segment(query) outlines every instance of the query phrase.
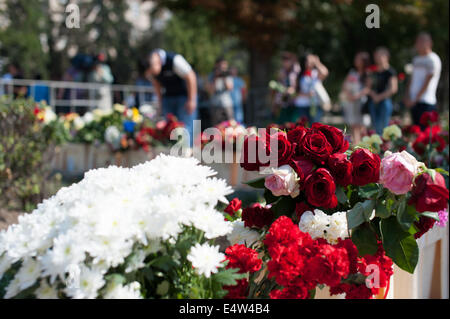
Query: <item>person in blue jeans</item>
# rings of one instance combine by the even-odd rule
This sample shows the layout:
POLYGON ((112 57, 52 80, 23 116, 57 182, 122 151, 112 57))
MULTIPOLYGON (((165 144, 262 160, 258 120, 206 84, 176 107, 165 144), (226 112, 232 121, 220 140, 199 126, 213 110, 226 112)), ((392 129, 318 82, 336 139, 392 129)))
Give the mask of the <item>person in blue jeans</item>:
POLYGON ((155 91, 158 103, 162 110, 162 114, 165 116, 170 113, 176 116, 178 120, 184 123, 186 128, 190 135, 190 143, 192 146, 193 138, 193 121, 197 119, 197 78, 195 73, 190 65, 181 55, 160 49, 156 49, 148 55, 149 67, 146 73, 151 78, 155 91))
POLYGON ((239 76, 237 67, 232 67, 230 70, 231 75, 233 78, 233 88, 231 92, 231 96, 233 101, 233 106, 234 116, 236 121, 242 124, 244 123, 243 100, 244 100, 243 91, 246 86, 245 81, 239 76))
POLYGON ((369 109, 373 126, 377 134, 381 135, 383 133, 383 129, 388 126, 393 110, 392 96, 397 93, 398 87, 396 72, 390 65, 389 60, 390 55, 388 50, 383 47, 378 47, 374 53, 374 59, 376 66, 376 71, 373 73, 371 82, 371 89, 369 95, 370 100, 369 105, 369 109))

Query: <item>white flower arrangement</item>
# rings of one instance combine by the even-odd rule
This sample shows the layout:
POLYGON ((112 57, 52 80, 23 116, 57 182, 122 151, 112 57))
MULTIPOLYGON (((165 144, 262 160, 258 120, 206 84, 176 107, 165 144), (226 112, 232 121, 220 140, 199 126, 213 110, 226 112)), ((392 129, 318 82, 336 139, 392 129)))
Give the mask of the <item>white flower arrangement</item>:
POLYGON ((332 215, 328 215, 319 209, 315 209, 314 212, 310 211, 307 211, 302 214, 299 224, 299 227, 302 232, 306 232, 310 234, 313 239, 322 238, 327 240, 331 244, 336 244, 339 238, 344 239, 349 238, 348 231, 347 220, 346 216, 346 212, 337 212, 332 215))
POLYGON ((199 249, 198 245, 231 232, 232 226, 215 207, 219 201, 227 202, 225 196, 233 191, 223 180, 210 177, 216 173, 208 167, 199 165, 195 158, 182 158, 160 155, 155 160, 130 168, 112 167, 88 171, 81 182, 62 189, 54 196, 40 204, 32 213, 20 217, 19 223, 0 233, 0 298, 4 289, 4 298, 13 298, 22 293, 26 297, 49 298, 110 298, 143 297, 139 285, 147 285, 145 292, 165 278, 156 279, 154 274, 159 272, 174 273, 184 267, 180 280, 189 280, 189 276, 202 275, 209 277, 221 267, 224 259, 222 254, 209 252, 213 247, 199 249), (154 280, 140 281, 142 268, 147 268, 146 274, 154 280), (208 253, 211 262, 203 265, 200 259, 208 253), (195 274, 186 258, 197 268, 195 274), (159 267, 157 272, 151 267, 159 267))

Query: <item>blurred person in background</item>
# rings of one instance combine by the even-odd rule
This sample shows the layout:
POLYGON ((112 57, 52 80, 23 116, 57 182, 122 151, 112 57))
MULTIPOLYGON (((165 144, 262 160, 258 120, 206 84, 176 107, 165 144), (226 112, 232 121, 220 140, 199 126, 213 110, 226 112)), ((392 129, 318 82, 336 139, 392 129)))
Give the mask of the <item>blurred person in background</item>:
POLYGON ((349 72, 343 84, 341 95, 345 124, 351 127, 352 141, 356 144, 360 142, 364 129, 362 111, 362 107, 367 100, 367 96, 370 90, 370 83, 367 71, 370 64, 370 55, 366 52, 359 52, 355 55, 354 62, 354 67, 349 72))
POLYGON ((244 123, 244 118, 243 103, 245 99, 245 95, 246 85, 245 81, 239 76, 239 70, 235 67, 233 67, 229 70, 233 80, 233 88, 231 92, 231 96, 233 101, 233 105, 234 117, 236 121, 242 124, 244 123))
POLYGON ((415 48, 418 55, 413 60, 413 68, 412 75, 408 84, 404 101, 405 106, 411 109, 413 124, 420 125, 420 117, 424 112, 436 110, 436 92, 440 77, 442 65, 441 60, 437 54, 431 50, 433 44, 431 36, 428 33, 422 32, 416 37, 415 48))
POLYGON ((184 123, 192 139, 193 133, 193 122, 197 117, 197 77, 190 64, 186 61, 184 57, 179 54, 168 52, 162 49, 157 49, 149 54, 148 59, 149 64, 148 73, 151 77, 152 82, 154 87, 159 109, 161 110, 164 116, 170 113, 174 114, 180 121, 184 123))
POLYGON ((308 53, 302 57, 300 64, 301 70, 298 79, 298 92, 294 102, 296 109, 294 118, 296 120, 302 117, 307 117, 309 124, 320 121, 323 112, 320 105, 320 100, 318 96, 317 86, 321 86, 323 81, 328 76, 329 72, 327 67, 323 64, 321 62, 318 56, 308 53))
POLYGON ((370 98, 369 107, 371 117, 372 125, 378 135, 382 135, 383 129, 388 126, 393 110, 392 96, 398 91, 398 82, 395 70, 390 65, 389 61, 390 55, 388 49, 380 47, 375 50, 373 57, 376 67, 376 71, 374 71, 371 81, 371 89, 369 93, 370 98))
MULTIPOLYGON (((40 83, 42 84, 36 84, 31 88, 30 89, 30 94, 32 94, 32 96, 31 96, 35 102, 42 102, 47 104, 49 103, 50 93, 50 89, 47 84, 40 83)), ((40 81, 42 80, 42 75, 38 73, 35 77, 35 80, 40 81)))
POLYGON ((290 52, 283 52, 281 58, 281 67, 278 73, 277 81, 281 86, 282 90, 273 91, 272 102, 273 108, 272 110, 279 124, 283 124, 287 122, 295 122, 297 118, 296 113, 296 109, 293 103, 293 97, 297 90, 297 82, 300 71, 300 64, 298 63, 296 55, 290 52))
MULTIPOLYGON (((7 65, 7 73, 2 76, 2 80, 6 81, 6 82, 14 80, 20 80, 24 79, 21 67, 18 63, 13 62, 7 65)), ((14 98, 23 97, 27 96, 28 88, 25 86, 17 85, 13 85, 15 86, 12 86, 12 91, 14 98)), ((11 88, 9 88, 5 87, 4 92, 5 93, 9 94, 11 92, 11 88)))
POLYGON ((234 82, 229 69, 228 61, 221 57, 216 60, 214 69, 208 80, 207 88, 210 95, 210 107, 214 108, 212 109, 213 116, 212 125, 216 125, 223 121, 234 119, 234 105, 232 97, 232 92, 234 88, 234 82))

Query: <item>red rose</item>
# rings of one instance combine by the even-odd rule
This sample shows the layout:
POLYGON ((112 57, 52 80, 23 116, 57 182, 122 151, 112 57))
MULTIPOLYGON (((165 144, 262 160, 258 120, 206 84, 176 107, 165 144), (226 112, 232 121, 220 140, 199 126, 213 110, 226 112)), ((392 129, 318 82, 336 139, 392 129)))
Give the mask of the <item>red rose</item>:
POLYGON ((251 135, 246 137, 245 138, 241 155, 240 166, 244 169, 248 171, 257 171, 263 166, 267 166, 262 164, 259 157, 261 152, 263 154, 269 155, 269 148, 266 143, 266 140, 259 137, 255 135, 251 135))
POLYGON ((301 217, 302 216, 304 212, 309 211, 313 211, 313 207, 312 209, 307 203, 303 202, 298 202, 300 203, 296 203, 295 212, 296 220, 299 221, 300 221, 301 217))
POLYGON ((225 268, 235 268, 239 269, 239 273, 253 273, 260 270, 262 265, 262 260, 258 258, 258 252, 250 248, 248 248, 244 245, 235 244, 235 245, 228 247, 225 252, 226 258, 229 262, 225 268))
POLYGON ((349 145, 348 141, 345 140, 343 132, 339 129, 335 127, 319 123, 315 123, 313 124, 312 125, 312 129, 316 129, 320 131, 324 134, 331 146, 333 150, 332 153, 342 153, 348 150, 349 145))
POLYGON ((302 138, 303 138, 308 130, 304 127, 302 126, 298 126, 293 129, 288 131, 287 133, 287 137, 291 144, 299 146, 301 143, 302 138))
POLYGON ((428 111, 430 112, 425 112, 421 115, 420 119, 420 123, 421 125, 426 127, 433 124, 438 122, 439 118, 439 116, 437 112, 435 111, 428 111))
POLYGON ((328 160, 328 165, 331 173, 335 179, 336 183, 340 185, 345 186, 351 184, 352 180, 352 164, 347 158, 346 154, 342 153, 335 153, 330 156, 328 160))
POLYGON ((433 180, 429 173, 424 173, 420 175, 415 179, 414 183, 415 185, 412 191, 412 195, 409 201, 409 205, 414 205, 418 212, 424 212, 428 211, 433 212, 437 212, 446 208, 447 208, 449 197, 449 191, 446 187, 445 181, 443 176, 439 173, 435 171, 435 179, 433 180))
MULTIPOLYGON (((294 150, 293 145, 289 141, 287 136, 285 132, 276 132, 270 136, 270 143, 273 143, 278 146, 277 153, 277 167, 279 167, 283 165, 288 164, 293 154, 294 150)), ((268 146, 271 148, 274 146, 268 146)), ((276 154, 270 154, 272 155, 270 156, 274 155, 276 154)))
POLYGON ((337 199, 335 194, 336 186, 333 178, 327 169, 323 168, 319 168, 314 172, 307 177, 305 181, 305 191, 308 202, 312 205, 316 207, 333 208, 337 206, 337 199))
POLYGON ((407 130, 409 134, 413 134, 417 135, 421 133, 421 129, 420 126, 416 125, 411 125, 407 130))
POLYGON ((378 182, 379 178, 380 170, 380 163, 381 161, 379 155, 373 153, 366 149, 361 148, 354 151, 350 158, 353 167, 352 176, 352 182, 354 185, 363 186, 370 183, 374 183, 378 182))
MULTIPOLYGON (((295 156, 294 158, 293 156, 289 164, 296 172, 299 177, 303 176, 307 176, 311 174, 314 168, 315 164, 311 161, 302 156, 295 156)), ((303 179, 302 177, 301 180, 303 179)))
POLYGON ((326 137, 322 132, 316 129, 310 129, 305 135, 302 140, 300 147, 300 152, 305 156, 310 159, 319 164, 324 164, 327 160, 330 154, 332 153, 333 149, 326 137))
POLYGON ((414 222, 414 224, 418 230, 418 232, 414 234, 414 237, 417 239, 421 237, 433 227, 436 222, 436 220, 435 219, 424 216, 421 216, 418 221, 414 222))
POLYGON ((256 203, 251 206, 243 209, 242 215, 242 219, 245 227, 249 227, 263 228, 263 227, 271 224, 274 218, 273 211, 267 208, 263 207, 258 203, 256 203))
POLYGON ((228 213, 230 216, 234 216, 235 213, 240 209, 241 209, 242 205, 242 201, 237 198, 234 198, 225 209, 224 212, 228 213))

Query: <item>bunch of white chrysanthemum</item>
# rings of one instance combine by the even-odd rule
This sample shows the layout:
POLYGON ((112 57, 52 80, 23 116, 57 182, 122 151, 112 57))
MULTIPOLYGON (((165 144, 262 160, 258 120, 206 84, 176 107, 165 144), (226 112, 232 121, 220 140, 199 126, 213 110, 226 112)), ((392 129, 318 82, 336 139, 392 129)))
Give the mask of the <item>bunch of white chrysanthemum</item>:
MULTIPOLYGON (((32 213, 20 217, 19 223, 0 233, 0 279, 12 269, 17 268, 5 289, 5 298, 11 298, 28 289, 34 289, 33 294, 39 298, 61 297, 82 298, 109 298, 140 297, 139 283, 114 285, 107 279, 110 271, 120 266, 128 273, 144 267, 145 256, 165 250, 164 243, 174 243, 180 234, 193 228, 203 232, 205 239, 211 239, 225 235, 232 230, 231 223, 224 220, 223 215, 214 208, 219 201, 226 202, 226 196, 232 191, 225 181, 210 177, 216 173, 208 167, 198 165, 198 160, 191 158, 181 158, 161 155, 154 160, 130 169, 113 166, 89 171, 81 182, 60 190, 56 195, 40 204, 32 213)), ((198 272, 208 276, 219 265, 216 260, 198 272)), ((200 263, 195 257, 192 262, 200 263)))
POLYGON ((304 212, 301 217, 299 224, 299 227, 302 232, 306 232, 310 234, 313 239, 322 238, 326 239, 329 243, 333 244, 337 243, 339 238, 344 239, 349 237, 347 225, 346 212, 337 212, 331 215, 327 215, 322 211, 318 209, 315 209, 314 212, 308 211, 304 212))

